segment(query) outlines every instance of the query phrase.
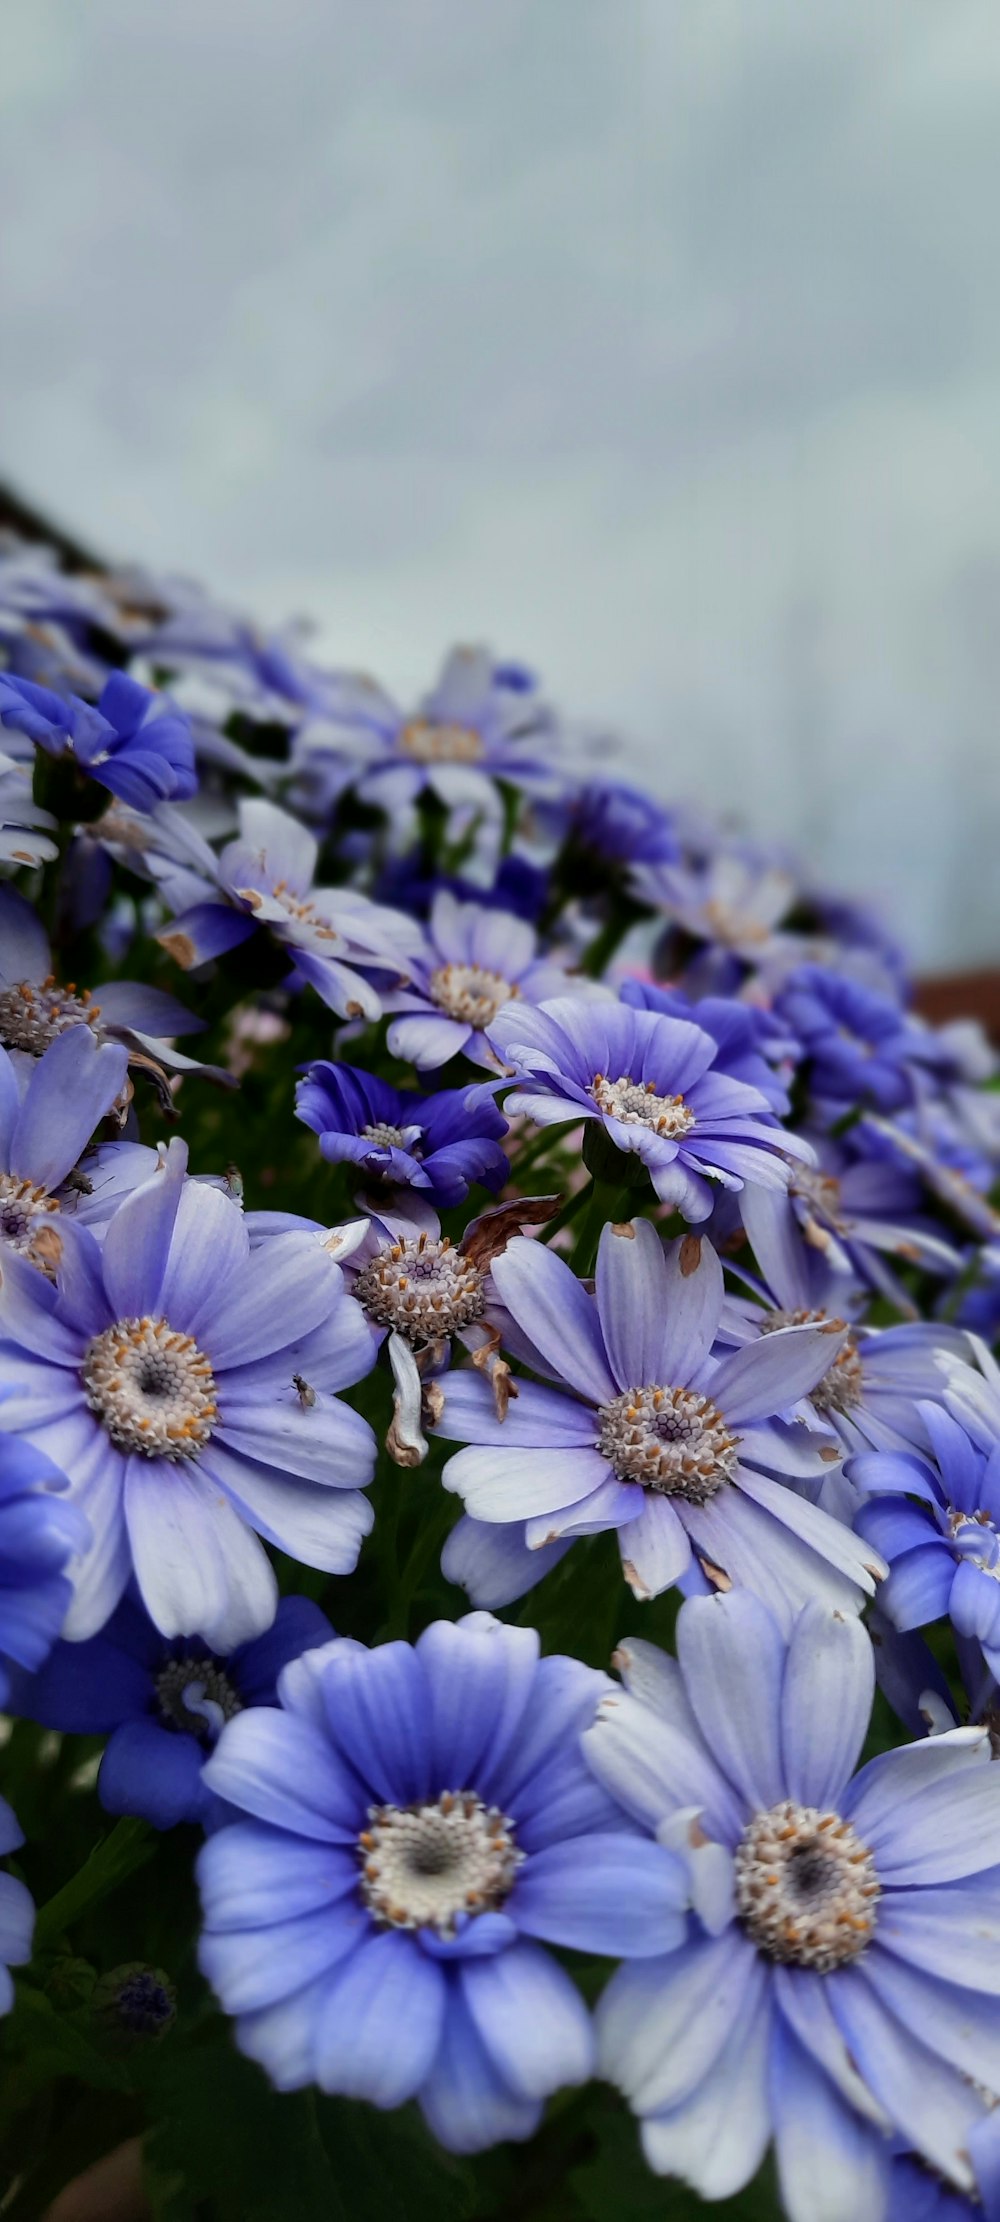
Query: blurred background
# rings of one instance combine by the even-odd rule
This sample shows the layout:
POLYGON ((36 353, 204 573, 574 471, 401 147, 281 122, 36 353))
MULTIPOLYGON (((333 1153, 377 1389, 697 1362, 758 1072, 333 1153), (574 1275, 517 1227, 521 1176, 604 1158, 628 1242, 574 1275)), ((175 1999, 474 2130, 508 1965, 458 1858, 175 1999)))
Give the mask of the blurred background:
POLYGON ((324 654, 419 693, 452 639, 482 639, 537 666, 563 708, 622 736, 622 772, 723 809, 809 853, 831 879, 878 896, 927 972, 997 961, 1000 665, 1000 47, 995 0, 542 0, 363 0, 4 0, 0 104, 0 475, 98 553, 185 571, 270 622, 309 612, 324 654))

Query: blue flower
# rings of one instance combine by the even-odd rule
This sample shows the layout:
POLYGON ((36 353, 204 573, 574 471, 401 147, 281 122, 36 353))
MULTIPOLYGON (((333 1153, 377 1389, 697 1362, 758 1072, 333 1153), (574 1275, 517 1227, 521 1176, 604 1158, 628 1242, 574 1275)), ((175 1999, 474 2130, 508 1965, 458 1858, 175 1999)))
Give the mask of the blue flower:
POLYGON ((660 1201, 677 1207, 688 1221, 706 1220, 712 1210, 712 1181, 735 1191, 756 1182, 772 1188, 788 1188, 791 1158, 813 1164, 811 1145, 777 1125, 765 1094, 730 1074, 717 1038, 696 1024, 624 1003, 585 1004, 559 997, 532 1008, 519 1001, 503 1005, 487 1028, 487 1042, 520 1083, 506 1100, 507 1111, 523 1114, 542 1125, 599 1120, 618 1149, 641 1157, 660 1201))
POLYGON ((183 713, 162 705, 162 698, 125 674, 117 671, 105 682, 96 707, 71 694, 65 698, 28 680, 0 673, 0 724, 19 732, 51 756, 70 754, 82 771, 136 810, 151 811, 163 800, 189 798, 198 787, 190 722, 183 713))
POLYGON ((9 1664, 32 1671, 39 1668, 62 1630, 73 1592, 67 1569, 70 1559, 86 1550, 92 1539, 89 1524, 77 1506, 67 1500, 68 1480, 36 1447, 11 1435, 0 1435, 0 1704, 6 1707, 10 1693, 9 1664))
POLYGON ((854 1484, 871 1498, 857 1513, 856 1526, 888 1559, 891 1571, 879 1598, 883 1612, 899 1630, 908 1631, 947 1617, 964 1645, 981 1651, 992 1674, 1000 1679, 1000 1396, 969 1367, 956 1364, 939 1374, 941 1403, 923 1399, 917 1407, 928 1449, 875 1451, 852 1458, 848 1471, 854 1484))
POLYGON ((321 764, 340 787, 354 781, 361 796, 392 816, 406 811, 426 787, 450 810, 459 808, 497 814, 496 779, 506 780, 524 790, 553 784, 550 762, 556 739, 555 719, 539 697, 533 678, 517 666, 498 664, 486 649, 458 648, 447 657, 437 683, 415 712, 404 711, 371 680, 344 676, 339 683, 339 698, 302 734, 293 756, 298 768, 307 772, 321 764))
POLYGON ((894 999, 828 967, 806 964, 796 969, 783 984, 774 1007, 799 1042, 814 1096, 829 1106, 834 1117, 863 1103, 889 1113, 912 1105, 923 1074, 942 1063, 943 1055, 932 1032, 913 1021, 894 999))
POLYGON ((65 1220, 60 1204, 77 1199, 71 1190, 64 1199, 60 1192, 100 1121, 118 1100, 127 1078, 127 1051, 117 1044, 99 1041, 88 1025, 78 1024, 55 1037, 38 1060, 24 1059, 19 1067, 7 1051, 0 1047, 0 1246, 9 1246, 48 1273, 54 1269, 62 1254, 65 1220))
POLYGON ((487 1383, 465 1371, 447 1376, 439 1433, 471 1445, 450 1460, 442 1478, 473 1516, 450 1537, 443 1564, 450 1578, 472 1583, 476 1602, 502 1604, 529 1588, 576 1536, 616 1529, 625 1577, 636 1595, 646 1599, 672 1587, 746 1586, 764 1593, 787 1619, 814 1593, 850 1612, 884 1569, 876 1554, 787 1484, 824 1472, 822 1444, 804 1428, 788 1425, 798 1403, 828 1371, 843 1337, 827 1323, 765 1335, 728 1354, 713 1352, 725 1301, 721 1265, 709 1243, 689 1236, 665 1250, 653 1225, 640 1219, 602 1231, 593 1296, 564 1262, 538 1242, 516 1237, 491 1267, 505 1346, 542 1376, 541 1383, 519 1378, 505 1417, 499 1417, 487 1383), (502 1524, 494 1558, 485 1524, 502 1524))
POLYGON ((217 856, 179 814, 169 821, 167 861, 158 874, 164 895, 178 913, 157 938, 185 969, 201 966, 245 942, 261 927, 269 932, 301 981, 311 984, 326 1004, 343 1017, 379 1018, 383 1005, 366 975, 372 970, 395 979, 408 976, 410 957, 422 943, 419 927, 402 913, 376 904, 351 888, 314 886, 319 844, 303 825, 269 802, 255 798, 239 803, 240 835, 217 856))
POLYGON ((121 1041, 128 1050, 130 1063, 161 1080, 168 1105, 171 1101, 162 1070, 198 1072, 229 1085, 232 1077, 217 1068, 205 1066, 173 1049, 168 1038, 203 1030, 203 1023, 170 995, 146 983, 124 980, 102 983, 97 995, 71 984, 61 987, 56 980, 48 938, 36 912, 12 887, 0 885, 0 1043, 10 1051, 40 1058, 51 1042, 68 1029, 87 1025, 100 1040, 121 1041))
POLYGON ((296 1087, 296 1115, 318 1135, 321 1153, 330 1163, 354 1163, 366 1181, 381 1185, 407 1185, 426 1191, 440 1210, 462 1203, 472 1182, 478 1182, 496 1192, 504 1185, 510 1168, 497 1138, 507 1133, 507 1122, 497 1108, 491 1083, 424 1096, 402 1092, 374 1074, 326 1061, 313 1064, 296 1087))
POLYGON ((696 1918, 680 1951, 615 1973, 598 2007, 599 2064, 641 2118, 643 2151, 656 2173, 680 2176, 708 2199, 734 2196, 753 2175, 773 2137, 783 2204, 791 2222, 816 2222, 818 2185, 829 2222, 883 2221, 893 2133, 961 2191, 975 2189, 968 2148, 1000 2088, 1000 1896, 1000 1778, 984 1728, 966 1728, 882 1753, 854 1773, 869 1724, 873 1685, 872 1647, 859 1621, 817 1601, 806 1607, 786 1640, 760 1600, 736 1595, 688 1603, 679 1615, 677 1664, 646 1644, 629 1643, 618 1656, 628 1689, 605 1701, 583 1747, 599 1779, 661 1843, 687 1850, 696 1918))
POLYGON ((394 1018, 387 1035, 390 1052, 422 1069, 438 1069, 459 1053, 495 1072, 499 1065, 488 1032, 499 1012, 512 1001, 522 1010, 552 996, 578 995, 605 1000, 609 993, 588 980, 575 981, 551 958, 539 953, 538 936, 526 919, 482 903, 462 903, 444 889, 434 898, 424 947, 411 965, 407 986, 382 996, 384 1010, 403 1014, 394 1018))
MULTIPOLYGON (((829 1428, 847 1453, 927 1445, 918 1405, 933 1378, 937 1357, 949 1349, 958 1357, 967 1351, 967 1337, 953 1326, 920 1320, 886 1328, 867 1328, 858 1319, 863 1297, 853 1279, 832 1274, 823 1252, 798 1240, 794 1207, 789 1197, 753 1188, 742 1201, 744 1227, 754 1251, 757 1273, 739 1273, 770 1309, 762 1329, 830 1320, 846 1332, 829 1371, 808 1396, 818 1425, 829 1428)), ((745 1312, 751 1333, 762 1327, 756 1304, 745 1312)))
POLYGON ((37 1674, 16 1676, 11 1701, 16 1713, 62 1733, 108 1735, 96 1787, 107 1812, 139 1816, 161 1830, 189 1820, 210 1827, 229 1817, 223 1804, 203 1783, 203 1765, 227 1721, 246 1706, 275 1706, 277 1677, 290 1660, 330 1639, 334 1632, 320 1607, 301 1595, 281 1598, 272 1626, 261 1635, 221 1654, 197 1634, 180 1640, 164 1638, 135 1598, 126 1594, 101 1633, 82 1643, 59 1642, 37 1674))
MULTIPOLYGON (((34 1902, 26 1886, 19 1878, 0 1872, 0 2015, 9 2012, 14 2002, 14 1988, 9 1968, 27 1963, 31 1959, 35 1914, 34 1902)), ((0 1858, 19 1848, 25 1839, 8 1801, 0 1797, 0 1858)))
POLYGON ((574 847, 607 865, 674 864, 680 862, 681 851, 676 823, 671 811, 642 791, 618 780, 590 779, 553 806, 552 815, 564 817, 574 847))
POLYGON ((552 2091, 587 2079, 593 2064, 591 2024, 581 1996, 544 1944, 613 1956, 662 1954, 684 1937, 684 1869, 674 1855, 644 1841, 586 1768, 578 1745, 607 1679, 567 1657, 539 1658, 538 1636, 475 1613, 457 1624, 433 1623, 413 1647, 394 1641, 374 1650, 339 1640, 285 1670, 278 1688, 282 1711, 247 1710, 228 1724, 204 1772, 210 1788, 249 1817, 217 1833, 197 1863, 205 1916, 199 1962, 236 2024, 236 2041, 285 2090, 308 2083, 390 2109, 415 2097, 435 2137, 452 2150, 465 2152, 532 2135, 552 2091))
POLYGON ((888 1261, 892 1256, 938 1276, 953 1276, 961 1267, 961 1254, 923 1212, 921 1183, 892 1156, 874 1157, 862 1134, 863 1121, 838 1141, 815 1130, 806 1130, 815 1162, 793 1167, 788 1189, 801 1242, 823 1258, 832 1274, 859 1276, 907 1317, 916 1319, 919 1315, 915 1302, 888 1261))
POLYGON ((156 1174, 119 1205, 101 1247, 85 1227, 66 1248, 54 1284, 14 1253, 5 1261, 0 1303, 0 1427, 20 1431, 69 1473, 73 1498, 89 1517, 96 1541, 79 1566, 65 1634, 75 1642, 103 1627, 133 1572, 148 1612, 165 1635, 200 1634, 222 1652, 263 1631, 274 1617, 277 1584, 258 1534, 305 1562, 335 1573, 352 1570, 373 1514, 361 1492, 371 1477, 375 1443, 367 1423, 332 1394, 369 1370, 374 1350, 363 1318, 346 1293, 339 1268, 307 1235, 278 1236, 254 1253, 239 1208, 218 1189, 185 1178, 187 1149, 175 1140, 156 1174), (311 1386, 304 1399, 295 1377, 311 1386))

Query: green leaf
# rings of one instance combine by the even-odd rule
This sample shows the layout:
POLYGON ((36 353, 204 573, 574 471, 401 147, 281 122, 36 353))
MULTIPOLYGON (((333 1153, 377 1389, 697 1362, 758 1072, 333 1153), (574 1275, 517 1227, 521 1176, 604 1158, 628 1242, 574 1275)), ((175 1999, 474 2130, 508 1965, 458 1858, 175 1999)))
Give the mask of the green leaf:
POLYGON ((276 2094, 259 2069, 236 2052, 225 2033, 214 2031, 209 2042, 163 2052, 151 2066, 146 2087, 152 2124, 144 2145, 145 2184, 156 2222, 184 2222, 203 2201, 212 2222, 315 2222, 355 2222, 339 2193, 335 2170, 318 2131, 313 2093, 276 2094))
POLYGON ((96 1847, 77 1874, 39 1910, 35 1932, 35 1953, 52 1945, 91 1905, 111 1892, 131 1873, 154 1855, 156 1838, 146 1823, 135 1819, 122 1819, 96 1847))
POLYGON ((6 2042, 21 2053, 16 2072, 20 2098, 62 2077, 72 2077, 91 2087, 128 2092, 133 2085, 126 2062, 108 2057, 86 2035, 75 2015, 60 2014, 48 1997, 31 1985, 21 1984, 5 2032, 6 2042))

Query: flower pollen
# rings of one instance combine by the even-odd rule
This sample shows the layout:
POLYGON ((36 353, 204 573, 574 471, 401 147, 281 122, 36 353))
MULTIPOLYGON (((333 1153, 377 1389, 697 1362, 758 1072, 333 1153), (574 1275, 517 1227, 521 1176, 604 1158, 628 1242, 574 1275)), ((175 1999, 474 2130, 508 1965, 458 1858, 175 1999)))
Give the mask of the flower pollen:
POLYGON ((168 1726, 207 1741, 213 1741, 225 1723, 243 1709, 243 1702, 224 1671, 211 1656, 172 1659, 156 1676, 154 1686, 161 1716, 168 1726))
POLYGON ((482 736, 473 729, 460 724, 417 718, 406 723, 398 734, 398 746, 402 753, 418 763, 471 763, 480 761, 485 752, 482 736))
POLYGON ((448 963, 433 971, 428 984, 430 996, 436 1005, 454 1020, 481 1030, 491 1024, 501 1007, 518 996, 518 989, 499 973, 473 963, 448 963))
POLYGON ((753 1816, 735 1852, 737 1910, 749 1938, 762 1953, 774 1960, 827 1973, 858 1957, 872 1938, 881 1888, 871 1851, 841 1816, 786 1800, 753 1816))
POLYGON ((57 1225, 59 1210, 58 1200, 42 1188, 7 1172, 0 1175, 0 1242, 7 1244, 45 1272, 51 1274, 61 1257, 62 1241, 57 1225))
POLYGON ((424 1233, 395 1243, 375 1255, 359 1272, 353 1291, 375 1323, 397 1331, 414 1344, 445 1338, 481 1317, 485 1304, 484 1275, 447 1237, 432 1240, 424 1233))
POLYGON ((210 1362, 191 1337, 173 1330, 165 1319, 146 1316, 118 1321, 90 1340, 84 1357, 82 1375, 88 1405, 102 1423, 117 1450, 171 1460, 194 1457, 211 1436, 217 1416, 216 1385, 210 1362))
POLYGON ((83 1022, 95 1028, 100 1017, 100 1006, 93 1001, 87 989, 78 995, 72 982, 63 990, 56 986, 54 975, 49 975, 42 983, 22 982, 0 988, 0 1040, 4 1047, 40 1057, 52 1042, 65 1031, 83 1022))
POLYGON ((403 1929, 433 1928, 441 1936, 453 1936, 459 1918, 497 1909, 507 1898, 524 1855, 515 1845, 512 1822, 496 1807, 486 1806, 474 1791, 444 1791, 436 1801, 408 1807, 388 1805, 370 1807, 367 1827, 357 1840, 362 1864, 361 1895, 376 1923, 403 1929))
POLYGON ((613 1080, 598 1072, 589 1085, 588 1091, 601 1113, 625 1124, 646 1126, 665 1139, 679 1139, 689 1133, 695 1124, 695 1115, 681 1095, 666 1095, 658 1093, 653 1082, 637 1081, 626 1075, 613 1080))
POLYGON ((691 1389, 649 1385, 627 1390, 599 1411, 598 1447, 620 1480, 636 1482, 653 1492, 701 1504, 715 1496, 723 1485, 733 1479, 740 1439, 731 1434, 721 1413, 706 1397, 691 1389))
MULTIPOLYGON (((828 1371, 809 1393, 809 1399, 816 1411, 822 1414, 833 1412, 847 1414, 861 1403, 863 1392, 862 1360, 856 1340, 850 1334, 840 1347, 828 1371)), ((800 1308, 788 1311, 778 1310, 766 1316, 761 1325, 761 1333, 766 1334, 786 1328, 805 1325, 819 1325, 833 1332, 843 1332, 847 1324, 821 1310, 800 1308)))

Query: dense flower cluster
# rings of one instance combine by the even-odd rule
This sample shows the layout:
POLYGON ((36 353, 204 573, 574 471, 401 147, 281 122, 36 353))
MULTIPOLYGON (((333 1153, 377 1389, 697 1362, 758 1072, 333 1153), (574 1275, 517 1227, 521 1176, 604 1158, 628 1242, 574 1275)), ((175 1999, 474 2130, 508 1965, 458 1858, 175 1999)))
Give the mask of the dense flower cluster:
POLYGON ((62 2090, 95 2046, 199 2047, 213 2012, 279 2093, 313 2089, 320 2135, 328 2099, 417 2105, 436 2143, 463 2157, 534 2136, 556 2091, 591 2086, 548 2118, 560 2217, 600 2211, 562 2179, 620 2118, 592 2084, 613 2085, 639 2120, 637 2162, 710 2200, 740 2195, 763 2165, 791 2222, 878 2222, 1000 2214, 1000 1605, 1000 1099, 992 1049, 974 1026, 931 1027, 916 1012, 901 956, 875 917, 816 888, 790 860, 614 780, 573 771, 578 743, 522 667, 461 647, 415 705, 313 662, 297 632, 270 637, 176 580, 68 571, 50 553, 10 541, 0 552, 0 1669, 11 1734, 0 1843, 24 1868, 0 1875, 0 2011, 32 1951, 33 1887, 48 1900, 13 2037, 62 2090), (149 1935, 95 1912, 147 1857, 157 1861, 149 1935), (175 1047, 201 1028, 211 1063, 175 1047))

